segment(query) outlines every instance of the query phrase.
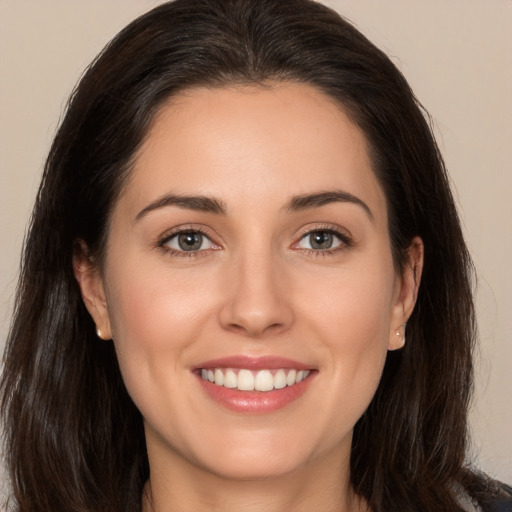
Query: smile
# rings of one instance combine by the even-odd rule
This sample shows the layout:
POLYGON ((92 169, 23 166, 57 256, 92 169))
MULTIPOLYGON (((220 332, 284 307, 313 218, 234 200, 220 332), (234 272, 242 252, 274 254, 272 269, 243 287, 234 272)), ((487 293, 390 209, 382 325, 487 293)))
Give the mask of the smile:
POLYGON ((268 392, 294 386, 309 376, 311 370, 285 369, 261 369, 256 371, 247 369, 225 368, 211 368, 207 369, 203 368, 200 373, 202 379, 223 387, 243 391, 253 391, 268 392))

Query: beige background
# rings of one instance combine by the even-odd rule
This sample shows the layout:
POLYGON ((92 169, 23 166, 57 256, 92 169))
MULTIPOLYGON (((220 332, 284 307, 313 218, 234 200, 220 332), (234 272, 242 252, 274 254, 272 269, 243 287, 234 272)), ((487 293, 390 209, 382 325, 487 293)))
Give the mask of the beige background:
MULTIPOLYGON (((481 339, 476 397, 471 419, 474 433, 473 455, 482 469, 497 477, 512 483, 512 200, 512 29, 512 0, 331 0, 326 2, 349 18, 373 41, 387 52, 409 80, 417 95, 434 117, 438 138, 453 179, 453 185, 479 275, 478 305, 481 339)), ((84 68, 111 37, 133 18, 160 2, 146 0, 0 0, 0 349, 7 332, 20 250, 25 227, 36 191, 43 161, 68 96, 84 68)))

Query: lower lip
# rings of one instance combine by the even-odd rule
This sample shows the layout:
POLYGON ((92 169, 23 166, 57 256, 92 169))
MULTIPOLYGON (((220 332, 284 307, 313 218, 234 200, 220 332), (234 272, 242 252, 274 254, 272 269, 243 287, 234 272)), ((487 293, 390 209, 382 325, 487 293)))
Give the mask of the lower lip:
POLYGON ((200 383, 207 394, 215 401, 221 405, 235 412, 250 414, 262 414, 274 412, 283 408, 300 398, 306 391, 317 373, 312 371, 309 376, 300 382, 291 386, 266 392, 254 391, 240 391, 240 390, 217 385, 198 376, 200 383))

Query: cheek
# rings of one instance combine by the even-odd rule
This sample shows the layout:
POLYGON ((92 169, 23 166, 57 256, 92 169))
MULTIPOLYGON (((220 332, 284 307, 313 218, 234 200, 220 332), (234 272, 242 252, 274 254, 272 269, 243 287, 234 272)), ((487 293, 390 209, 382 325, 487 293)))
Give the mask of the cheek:
POLYGON ((108 305, 113 327, 114 339, 130 340, 139 345, 157 345, 161 342, 166 346, 183 338, 180 334, 184 331, 192 330, 197 324, 197 319, 207 300, 209 285, 204 279, 204 275, 196 276, 192 273, 170 271, 163 265, 148 266, 145 261, 138 265, 127 265, 118 269, 110 282, 111 300, 108 305), (200 309, 197 304, 203 304, 200 309), (132 272, 130 267, 134 267, 132 272))
POLYGON ((387 323, 386 318, 371 315, 372 310, 366 301, 367 311, 370 315, 362 314, 350 302, 343 313, 337 315, 337 322, 333 322, 333 328, 323 332, 329 340, 328 347, 330 364, 325 372, 329 380, 323 396, 323 414, 319 411, 319 416, 324 418, 323 429, 326 434, 324 444, 328 449, 336 444, 339 440, 350 433, 369 405, 373 398, 380 382, 387 354, 387 323))
POLYGON ((325 406, 332 411, 332 421, 351 426, 358 420, 370 402, 378 386, 386 358, 393 307, 395 276, 391 262, 366 263, 356 270, 352 267, 350 272, 338 272, 327 279, 314 278, 304 283, 303 296, 306 289, 310 290, 302 314, 311 332, 311 338, 321 340, 322 361, 327 361, 327 374, 331 376, 333 385, 326 388, 325 406), (323 282, 323 289, 312 286, 316 283, 323 282))
POLYGON ((180 274, 172 273, 165 269, 139 266, 134 271, 126 264, 112 275, 107 292, 109 300, 109 310, 116 353, 126 386, 135 402, 142 405, 146 395, 154 393, 155 386, 165 388, 165 384, 178 374, 183 353, 200 337, 201 322, 199 316, 212 309, 208 303, 208 283, 190 276, 185 280, 180 274))
POLYGON ((331 318, 330 327, 325 333, 329 340, 328 345, 332 353, 332 359, 333 371, 342 388, 350 391, 348 398, 352 397, 355 404, 362 400, 363 404, 370 400, 378 385, 387 353, 389 326, 389 303, 386 294, 381 295, 375 290, 367 294, 362 286, 356 293, 340 297, 336 308, 334 300, 330 306, 330 314, 331 318))
POLYGON ((362 259, 353 264, 320 273, 304 273, 301 288, 298 292, 304 299, 304 313, 322 329, 329 333, 330 344, 335 348, 351 350, 355 353, 360 349, 364 351, 375 345, 387 345, 390 324, 395 298, 396 277, 393 268, 391 258, 362 259))

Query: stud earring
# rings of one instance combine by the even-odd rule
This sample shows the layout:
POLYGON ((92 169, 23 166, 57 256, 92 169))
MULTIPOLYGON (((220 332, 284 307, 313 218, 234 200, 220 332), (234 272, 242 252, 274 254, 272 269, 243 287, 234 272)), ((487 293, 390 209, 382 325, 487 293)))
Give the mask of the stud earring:
MULTIPOLYGON (((402 347, 405 346, 406 340, 406 334, 405 336, 406 328, 407 323, 405 323, 400 326, 403 327, 403 332, 402 347)), ((400 329, 396 329, 395 332, 396 336, 401 336, 400 329)))
POLYGON ((98 338, 103 339, 103 336, 101 330, 98 328, 96 328, 96 333, 98 337, 98 338))

